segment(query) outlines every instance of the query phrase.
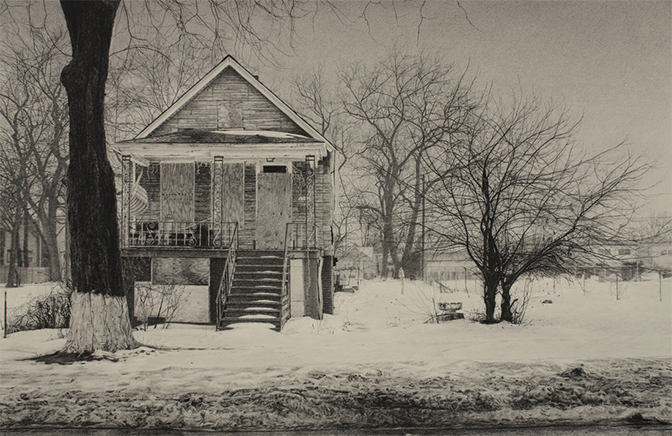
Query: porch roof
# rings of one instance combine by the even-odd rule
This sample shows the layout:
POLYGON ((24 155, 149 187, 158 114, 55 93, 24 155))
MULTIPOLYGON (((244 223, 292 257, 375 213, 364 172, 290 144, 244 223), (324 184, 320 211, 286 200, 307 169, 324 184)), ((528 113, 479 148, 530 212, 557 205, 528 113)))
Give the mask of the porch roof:
POLYGON ((184 129, 163 135, 132 139, 116 143, 114 147, 122 154, 144 159, 165 161, 185 159, 212 159, 216 156, 222 156, 226 159, 267 158, 293 158, 302 159, 307 155, 312 154, 319 158, 325 156, 328 150, 328 143, 304 136, 285 132, 267 131, 221 130, 184 129))

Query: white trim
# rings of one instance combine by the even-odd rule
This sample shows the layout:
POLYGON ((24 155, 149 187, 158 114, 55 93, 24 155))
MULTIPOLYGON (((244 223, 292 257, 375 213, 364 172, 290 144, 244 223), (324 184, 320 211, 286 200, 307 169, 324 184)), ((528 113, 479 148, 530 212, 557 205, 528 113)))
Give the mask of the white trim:
POLYGON ((172 105, 137 135, 134 139, 142 139, 147 137, 194 98, 228 67, 232 68, 265 97, 300 127, 315 139, 324 142, 328 150, 333 151, 334 147, 320 134, 293 110, 230 55, 227 55, 220 63, 211 70, 200 80, 186 92, 172 105))

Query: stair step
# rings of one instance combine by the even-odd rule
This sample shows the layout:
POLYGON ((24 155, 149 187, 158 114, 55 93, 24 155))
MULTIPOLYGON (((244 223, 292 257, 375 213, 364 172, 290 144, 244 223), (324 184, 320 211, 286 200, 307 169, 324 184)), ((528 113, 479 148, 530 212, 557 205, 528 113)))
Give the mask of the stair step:
POLYGON ((229 308, 227 307, 224 311, 224 317, 237 317, 251 315, 265 315, 276 316, 280 314, 280 309, 276 308, 255 306, 249 306, 251 307, 237 308, 229 308))
POLYGON ((272 267, 274 266, 237 266, 234 274, 261 274, 282 275, 283 273, 283 266, 272 267))
POLYGON ((281 260, 284 256, 284 251, 259 250, 239 250, 237 253, 238 258, 281 258, 281 260))
POLYGON ((253 298, 231 298, 231 294, 227 300, 226 307, 230 307, 231 305, 238 306, 248 306, 258 304, 256 305, 269 306, 277 306, 280 302, 279 295, 275 294, 269 295, 252 295, 253 298))
POLYGON ((261 288, 274 289, 278 290, 282 288, 282 284, 281 280, 234 280, 232 290, 240 289, 261 288))
POLYGON ((234 279, 243 280, 281 280, 282 276, 282 271, 264 271, 246 272, 248 271, 241 272, 237 270, 234 275, 234 279))
POLYGON ((251 293, 249 294, 230 294, 227 300, 227 305, 232 303, 235 304, 246 304, 248 305, 257 302, 268 304, 277 304, 281 301, 280 294, 262 293, 251 293))
POLYGON ((238 250, 232 288, 228 296, 224 312, 219 324, 223 328, 236 323, 272 323, 276 329, 280 329, 284 251, 268 250, 238 250))
POLYGON ((236 323, 271 323, 277 326, 281 323, 277 316, 265 315, 247 315, 243 317, 226 317, 222 318, 220 325, 225 326, 236 323))

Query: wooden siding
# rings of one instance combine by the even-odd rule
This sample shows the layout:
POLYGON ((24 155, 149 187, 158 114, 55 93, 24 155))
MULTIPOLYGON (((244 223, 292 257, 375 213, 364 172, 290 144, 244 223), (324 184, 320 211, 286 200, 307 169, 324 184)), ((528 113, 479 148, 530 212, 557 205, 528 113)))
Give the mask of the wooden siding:
POLYGON ((204 162, 197 162, 195 165, 195 199, 194 197, 195 208, 194 215, 197 222, 207 221, 211 219, 211 164, 204 162))
POLYGON ((187 259, 189 258, 154 258, 152 261, 152 284, 175 285, 208 285, 210 276, 209 263, 209 259, 197 258, 187 259))
POLYGON ((161 196, 160 221, 165 222, 194 222, 194 201, 195 175, 193 163, 161 163, 161 196))
POLYGON ((212 130, 220 128, 243 128, 249 130, 269 130, 289 132, 308 136, 302 129, 236 72, 231 68, 226 68, 212 83, 171 118, 153 132, 150 136, 155 136, 173 132, 181 128, 190 128, 212 130))
POLYGON ((256 247, 259 249, 282 250, 284 247, 284 243, 286 224, 291 219, 291 175, 287 173, 260 173, 258 176, 258 195, 257 199, 258 203, 256 225, 256 247))
POLYGON ((249 164, 245 163, 244 186, 244 225, 240 234, 240 248, 247 249, 254 249, 256 211, 257 207, 256 200, 256 168, 255 164, 249 164))
POLYGON ((329 314, 334 314, 333 283, 333 256, 324 256, 323 261, 321 274, 323 295, 323 312, 329 314))
POLYGON ((333 194, 333 186, 329 160, 325 159, 318 162, 316 174, 316 218, 319 231, 318 241, 318 245, 322 248, 326 250, 326 254, 333 254, 331 227, 332 222, 333 194))
POLYGON ((223 164, 222 191, 222 222, 238 222, 241 227, 244 223, 244 177, 244 164, 241 163, 223 164))
MULTIPOLYGON (((315 177, 315 199, 316 221, 318 228, 318 246, 326 250, 326 254, 333 254, 331 229, 333 209, 333 185, 329 161, 325 159, 318 162, 315 177)), ((307 166, 306 162, 301 161, 293 162, 294 172, 294 181, 292 185, 292 222, 301 224, 305 224, 306 218, 306 186, 300 181, 305 177, 305 173, 307 166)))

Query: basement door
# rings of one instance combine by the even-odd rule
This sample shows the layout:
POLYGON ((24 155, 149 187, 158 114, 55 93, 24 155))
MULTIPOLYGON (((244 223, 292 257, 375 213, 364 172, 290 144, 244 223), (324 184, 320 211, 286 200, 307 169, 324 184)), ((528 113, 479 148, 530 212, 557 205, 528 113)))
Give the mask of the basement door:
POLYGON ((275 167, 264 167, 264 171, 257 175, 257 206, 256 229, 256 248, 264 250, 283 250, 286 226, 290 222, 291 208, 291 174, 286 172, 286 167, 279 167, 285 169, 285 172, 281 172, 275 167))

